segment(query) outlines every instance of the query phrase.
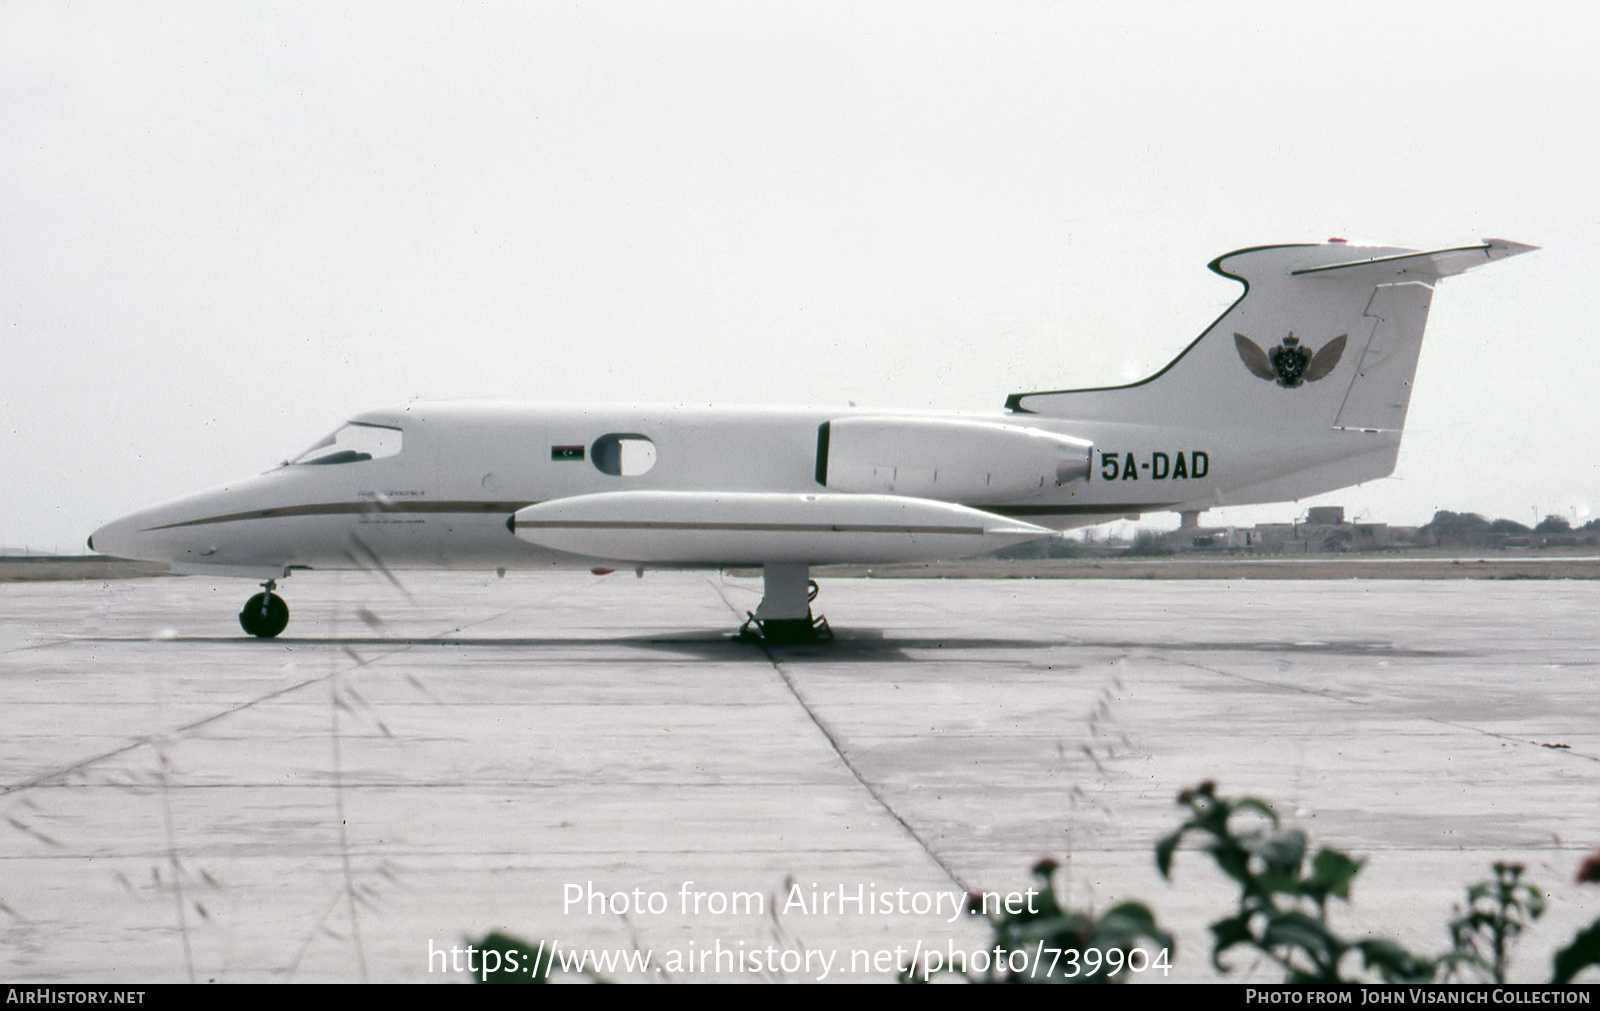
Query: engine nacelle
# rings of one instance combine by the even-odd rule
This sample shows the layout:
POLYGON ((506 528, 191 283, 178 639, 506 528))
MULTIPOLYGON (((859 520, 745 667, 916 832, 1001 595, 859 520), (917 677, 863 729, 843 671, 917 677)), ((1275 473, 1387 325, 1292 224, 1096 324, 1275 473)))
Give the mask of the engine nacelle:
POLYGON ((590 494, 558 499, 522 508, 507 523, 518 539, 576 556, 647 564, 739 566, 790 562, 810 564, 911 562, 969 557, 1053 533, 1048 528, 956 504, 902 496, 731 492, 632 491, 590 494))
POLYGON ((819 428, 816 480, 831 490, 853 493, 906 495, 935 500, 978 504, 1013 501, 1041 495, 1048 489, 1089 477, 1093 443, 1033 428, 978 420, 877 417, 845 417, 826 422, 819 428))

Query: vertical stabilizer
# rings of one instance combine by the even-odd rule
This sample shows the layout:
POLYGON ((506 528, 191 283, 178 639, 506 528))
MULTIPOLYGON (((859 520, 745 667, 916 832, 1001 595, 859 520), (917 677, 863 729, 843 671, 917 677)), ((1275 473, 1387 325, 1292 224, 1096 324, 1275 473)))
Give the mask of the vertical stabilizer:
POLYGON ((1173 361, 1154 376, 1129 386, 1012 395, 1006 406, 1015 412, 1095 422, 1186 426, 1209 429, 1269 429, 1275 432, 1344 429, 1397 432, 1403 424, 1434 283, 1479 264, 1536 248, 1502 240, 1485 240, 1482 244, 1425 252, 1388 247, 1360 247, 1339 243, 1251 248, 1219 257, 1210 269, 1245 285, 1245 294, 1173 361))

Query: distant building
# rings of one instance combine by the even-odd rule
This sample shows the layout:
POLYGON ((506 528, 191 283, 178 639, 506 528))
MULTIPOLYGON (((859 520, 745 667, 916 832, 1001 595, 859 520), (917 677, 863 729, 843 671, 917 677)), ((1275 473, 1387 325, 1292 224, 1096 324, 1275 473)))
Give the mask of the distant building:
POLYGON ((1245 544, 1254 550, 1267 552, 1304 551, 1306 546, 1298 542, 1296 523, 1265 523, 1257 525, 1251 530, 1245 532, 1245 544))
POLYGON ((1354 523, 1354 539, 1352 545, 1354 550, 1369 550, 1391 547, 1395 542, 1394 529, 1383 523, 1354 523))
MULTIPOLYGON (((1535 529, 1507 519, 1489 520, 1476 514, 1439 511, 1428 525, 1420 527, 1346 521, 1344 506, 1309 507, 1304 523, 1262 523, 1250 528, 1207 528, 1198 526, 1199 511, 1183 512, 1179 528, 1160 534, 1140 534, 1142 547, 1134 554, 1232 551, 1265 555, 1298 555, 1389 551, 1420 548, 1459 547, 1496 549, 1586 546, 1600 544, 1600 518, 1575 529, 1561 517, 1548 517, 1535 529)), ((1086 543, 1073 547, 1074 552, 1088 548, 1086 543)))

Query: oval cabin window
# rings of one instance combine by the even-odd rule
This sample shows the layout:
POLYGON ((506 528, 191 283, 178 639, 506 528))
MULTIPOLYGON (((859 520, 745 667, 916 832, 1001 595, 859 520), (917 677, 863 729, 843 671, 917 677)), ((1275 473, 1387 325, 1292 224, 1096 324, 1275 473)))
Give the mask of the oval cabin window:
POLYGON ((608 434, 596 440, 590 450, 590 456, 594 466, 602 472, 614 476, 637 476, 648 472, 656 463, 657 453, 653 442, 643 435, 631 434, 608 434))

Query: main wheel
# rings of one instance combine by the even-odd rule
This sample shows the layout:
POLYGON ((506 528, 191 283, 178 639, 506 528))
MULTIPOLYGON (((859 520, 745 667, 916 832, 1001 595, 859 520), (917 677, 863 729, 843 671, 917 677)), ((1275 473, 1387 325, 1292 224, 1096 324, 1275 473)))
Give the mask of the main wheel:
POLYGON ((289 620, 289 608, 281 598, 273 594, 259 593, 249 599, 239 615, 240 625, 247 634, 260 638, 274 638, 283 631, 289 620))

